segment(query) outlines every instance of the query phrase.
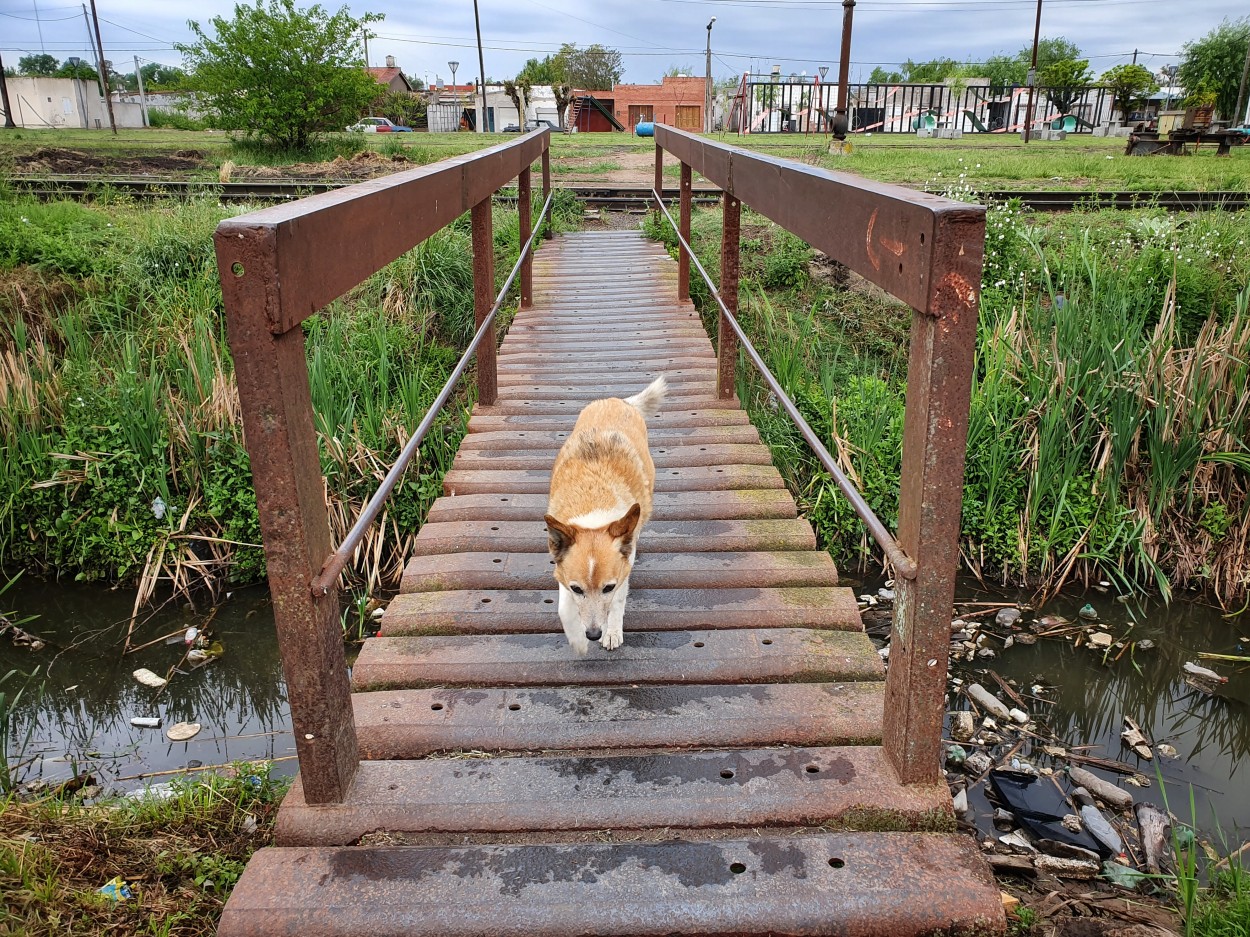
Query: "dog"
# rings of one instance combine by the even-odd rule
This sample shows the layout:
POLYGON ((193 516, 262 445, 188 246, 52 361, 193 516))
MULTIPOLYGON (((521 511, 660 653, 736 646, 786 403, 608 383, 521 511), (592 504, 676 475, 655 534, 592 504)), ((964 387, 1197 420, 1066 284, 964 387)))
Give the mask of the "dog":
POLYGON ((612 651, 623 643, 623 618, 639 533, 651 516, 656 469, 649 452, 646 420, 657 415, 668 388, 662 375, 640 392, 626 399, 606 398, 592 402, 582 410, 571 434, 557 455, 552 471, 546 524, 559 592, 558 612, 566 638, 576 654, 584 657, 592 640, 598 640, 605 650, 612 651))

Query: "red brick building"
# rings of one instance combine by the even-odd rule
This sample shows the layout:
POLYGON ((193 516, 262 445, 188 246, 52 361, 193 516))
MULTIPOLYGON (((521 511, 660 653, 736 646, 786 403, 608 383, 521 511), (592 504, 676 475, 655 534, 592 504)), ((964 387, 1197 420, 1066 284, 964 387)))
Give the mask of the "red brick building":
MULTIPOLYGON (((611 111, 617 120, 630 133, 640 121, 657 122, 696 132, 702 132, 706 83, 705 78, 665 77, 660 84, 618 84, 610 91, 587 92, 604 108, 611 111)), ((614 129, 599 110, 584 101, 577 111, 576 125, 579 132, 602 132, 614 129)))

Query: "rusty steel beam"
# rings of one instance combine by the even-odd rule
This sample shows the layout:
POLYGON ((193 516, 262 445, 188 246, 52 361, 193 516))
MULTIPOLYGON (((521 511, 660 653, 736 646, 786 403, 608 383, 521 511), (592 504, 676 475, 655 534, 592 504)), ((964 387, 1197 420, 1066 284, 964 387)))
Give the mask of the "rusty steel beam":
MULTIPOLYGON (((494 243, 491 199, 489 195, 472 206, 471 225, 473 253, 475 316, 475 326, 479 328, 485 323, 490 312, 495 288, 494 277, 494 243)), ((478 402, 483 405, 493 404, 497 398, 496 341, 493 322, 478 346, 476 362, 478 402)))
POLYGON ((898 532, 899 545, 916 561, 916 578, 898 580, 887 686, 886 720, 882 739, 889 758, 905 783, 926 783, 939 776, 941 732, 945 700, 950 618, 959 559, 958 546, 968 419, 984 244, 984 216, 952 212, 939 217, 933 243, 933 271, 923 313, 914 314, 910 342, 898 532))
MULTIPOLYGON (((551 193, 551 183, 550 152, 549 146, 542 149, 541 160, 542 186, 544 204, 549 200, 551 193)), ((549 220, 547 225, 544 229, 544 237, 547 239, 552 239, 554 235, 553 228, 549 220)), ((544 133, 549 132, 545 130, 544 133)))
POLYGON ((655 148, 654 173, 654 178, 653 195, 655 193, 657 208, 662 207, 663 179, 663 149, 657 140, 655 148))
POLYGON ((293 728, 305 789, 317 804, 343 801, 359 761, 336 593, 312 596, 308 586, 331 546, 310 394, 303 330, 273 335, 265 310, 280 282, 272 239, 264 229, 217 231, 218 265, 234 367, 242 407, 245 441, 250 460, 293 728), (228 238, 229 250, 221 249, 228 238))
POLYGON ((769 218, 917 310, 926 311, 934 278, 942 273, 934 248, 939 227, 948 235, 967 226, 942 222, 948 216, 984 219, 984 208, 926 193, 822 169, 725 145, 664 125, 656 125, 657 144, 757 212, 769 218))
POLYGON ((723 305, 718 323, 717 344, 718 372, 717 392, 720 399, 731 399, 735 393, 735 373, 738 354, 738 339, 731 324, 738 311, 739 303, 740 235, 741 201, 727 191, 722 200, 722 227, 720 281, 720 295, 723 305))
MULTIPOLYGON (((532 232, 531 177, 531 167, 527 167, 519 174, 518 183, 519 240, 521 244, 526 244, 532 232)), ((523 309, 533 307, 533 258, 531 253, 525 252, 521 259, 520 284, 520 305, 523 309)))
POLYGON ((216 239, 219 262, 226 269, 246 259, 246 244, 264 243, 273 256, 273 279, 265 285, 262 307, 270 330, 279 334, 287 331, 462 214, 518 175, 541 155, 546 162, 550 133, 547 129, 492 148, 278 206, 273 206, 219 223, 216 239))
MULTIPOLYGON (((691 229, 692 191, 692 171, 690 165, 681 162, 679 232, 689 242, 691 229)), ((690 290, 690 260, 685 251, 678 251, 678 302, 689 300, 690 290)))

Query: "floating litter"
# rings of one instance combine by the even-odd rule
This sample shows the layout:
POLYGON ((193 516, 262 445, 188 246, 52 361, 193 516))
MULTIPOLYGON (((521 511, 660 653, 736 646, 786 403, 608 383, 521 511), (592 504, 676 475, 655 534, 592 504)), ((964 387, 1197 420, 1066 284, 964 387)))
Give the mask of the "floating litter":
POLYGON ((188 740, 192 738, 200 732, 202 727, 199 723, 192 723, 180 722, 170 727, 166 733, 168 739, 175 742, 188 740))
POLYGON ((163 688, 168 682, 166 679, 145 668, 141 668, 134 671, 132 675, 139 683, 145 686, 153 688, 163 688))

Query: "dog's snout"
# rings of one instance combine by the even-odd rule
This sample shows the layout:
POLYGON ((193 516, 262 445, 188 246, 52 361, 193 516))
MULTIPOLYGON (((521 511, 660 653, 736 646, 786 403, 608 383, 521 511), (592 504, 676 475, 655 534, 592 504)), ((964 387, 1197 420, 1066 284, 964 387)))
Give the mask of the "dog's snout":
POLYGON ((599 628, 588 628, 586 631, 586 636, 589 641, 596 641, 600 639, 602 633, 599 628))

